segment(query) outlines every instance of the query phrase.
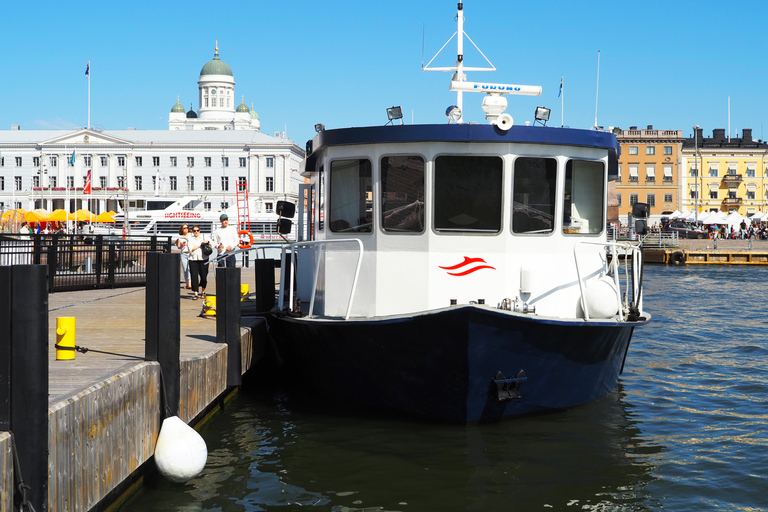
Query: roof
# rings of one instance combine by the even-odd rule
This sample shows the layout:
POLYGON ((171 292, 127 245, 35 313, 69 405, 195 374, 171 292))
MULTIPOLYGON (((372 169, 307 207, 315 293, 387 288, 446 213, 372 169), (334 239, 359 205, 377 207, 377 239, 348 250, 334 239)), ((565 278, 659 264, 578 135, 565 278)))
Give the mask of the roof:
POLYGON ((80 128, 72 130, 0 130, 0 145, 27 145, 64 144, 81 147, 87 144, 93 146, 95 151, 101 146, 123 143, 140 145, 145 144, 207 144, 240 145, 255 144, 278 145, 293 145, 294 141, 287 139, 277 138, 258 131, 250 130, 106 130, 102 131, 88 130, 80 128), (90 143, 82 142, 85 134, 89 135, 90 143), (71 137, 77 137, 77 141, 66 140, 71 137), (97 142, 99 137, 103 138, 104 142, 97 142))
POLYGON ((229 65, 224 62, 220 60, 218 53, 218 47, 216 44, 215 54, 212 60, 208 61, 203 67, 200 72, 200 76, 207 75, 224 75, 233 76, 232 70, 229 65))

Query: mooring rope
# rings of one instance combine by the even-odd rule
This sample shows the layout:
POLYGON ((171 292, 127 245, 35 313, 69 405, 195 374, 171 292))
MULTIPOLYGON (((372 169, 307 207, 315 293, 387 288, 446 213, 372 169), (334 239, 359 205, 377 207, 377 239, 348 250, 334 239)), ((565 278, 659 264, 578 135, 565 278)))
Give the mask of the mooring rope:
POLYGON ((93 352, 130 358, 144 360, 145 358, 143 357, 125 354, 113 352, 99 350, 75 345, 74 347, 64 346, 58 344, 54 344, 55 348, 59 350, 64 350, 75 351, 80 352, 84 354, 88 352, 93 352))
POLYGON ((27 495, 27 491, 31 490, 30 486, 24 484, 18 453, 13 432, 10 432, 12 445, 14 472, 15 477, 18 482, 17 487, 17 491, 21 497, 21 500, 19 504, 19 511, 23 512, 26 510, 32 512, 36 512, 34 507, 28 500, 27 495))

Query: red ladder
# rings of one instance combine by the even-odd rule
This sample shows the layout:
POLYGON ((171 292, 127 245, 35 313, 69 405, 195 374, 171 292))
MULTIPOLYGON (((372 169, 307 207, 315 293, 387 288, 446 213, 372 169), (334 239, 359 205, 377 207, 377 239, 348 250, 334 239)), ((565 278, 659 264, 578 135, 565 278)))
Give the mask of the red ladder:
POLYGON ((236 186, 237 202, 238 228, 238 232, 240 240, 239 246, 242 248, 247 248, 251 246, 253 242, 253 238, 250 229, 249 202, 248 195, 247 178, 241 182, 238 182, 236 186))

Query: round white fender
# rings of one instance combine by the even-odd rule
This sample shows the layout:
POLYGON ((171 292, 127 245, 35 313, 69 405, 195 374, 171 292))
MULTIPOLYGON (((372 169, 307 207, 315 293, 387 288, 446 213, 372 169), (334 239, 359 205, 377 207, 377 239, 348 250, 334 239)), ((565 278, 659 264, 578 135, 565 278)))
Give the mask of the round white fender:
POLYGON ((496 124, 498 128, 504 131, 508 131, 513 125, 513 118, 510 114, 506 113, 502 113, 502 114, 498 116, 496 124))
POLYGON ((173 482, 183 483, 197 476, 204 468, 207 458, 207 446, 202 436, 178 417, 173 416, 163 419, 154 454, 155 462, 161 474, 173 482))
POLYGON ((587 283, 585 296, 590 318, 599 319, 606 319, 611 318, 617 314, 618 308, 617 290, 612 280, 604 276, 587 283))

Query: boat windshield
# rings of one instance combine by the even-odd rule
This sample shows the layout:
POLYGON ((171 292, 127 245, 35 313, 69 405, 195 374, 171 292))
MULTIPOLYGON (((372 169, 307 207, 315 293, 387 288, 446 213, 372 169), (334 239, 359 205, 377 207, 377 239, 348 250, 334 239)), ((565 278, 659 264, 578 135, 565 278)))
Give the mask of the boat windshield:
POLYGON ((514 233, 551 233, 554 228, 554 218, 557 165, 557 160, 553 158, 542 158, 520 157, 514 162, 513 205, 512 227, 514 233))
POLYGON ((503 181, 503 159, 492 156, 460 156, 451 155, 437 157, 435 161, 434 186, 434 229, 439 232, 473 232, 496 233, 501 230, 503 181))

